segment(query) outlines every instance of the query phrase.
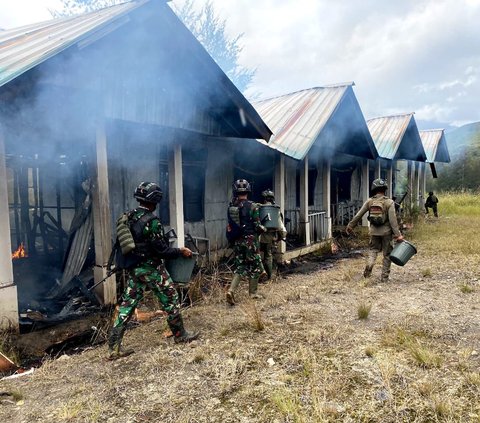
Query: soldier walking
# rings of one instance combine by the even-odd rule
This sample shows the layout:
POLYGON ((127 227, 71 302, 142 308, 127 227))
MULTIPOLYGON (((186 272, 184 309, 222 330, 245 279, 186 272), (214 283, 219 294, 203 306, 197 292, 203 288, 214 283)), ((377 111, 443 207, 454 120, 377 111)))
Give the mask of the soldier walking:
POLYGON ((385 195, 388 187, 386 181, 382 179, 376 179, 372 183, 371 192, 374 195, 365 202, 360 210, 348 224, 346 228, 347 235, 352 233, 355 227, 364 215, 368 212, 368 219, 370 223, 369 231, 370 237, 369 247, 365 269, 363 275, 366 279, 370 277, 379 251, 383 253, 383 263, 381 277, 381 282, 386 283, 389 277, 391 265, 390 254, 393 249, 392 238, 397 242, 401 242, 404 238, 399 230, 394 201, 390 199, 385 195))
POLYGON ((232 243, 235 257, 233 278, 230 286, 226 294, 226 300, 229 305, 235 305, 235 293, 241 281, 242 276, 248 278, 249 282, 249 293, 250 297, 255 299, 263 297, 257 293, 259 277, 264 271, 259 250, 259 234, 266 232, 266 228, 261 224, 259 216, 259 208, 257 204, 249 200, 247 195, 251 193, 251 187, 247 180, 243 179, 239 179, 233 183, 233 193, 234 197, 228 208, 228 216, 227 239, 232 243))
POLYGON ((108 338, 109 354, 109 359, 113 360, 131 354, 134 350, 122 350, 121 345, 127 322, 129 321, 137 305, 144 295, 145 290, 148 286, 158 299, 163 309, 167 314, 167 322, 173 334, 175 342, 190 342, 198 337, 198 332, 190 333, 185 330, 180 310, 180 305, 177 292, 164 264, 164 258, 191 257, 192 253, 189 248, 171 248, 165 237, 163 226, 158 217, 154 214, 157 204, 161 201, 163 193, 157 184, 149 182, 143 182, 135 189, 134 196, 140 205, 128 213, 128 224, 135 243, 135 249, 126 255, 121 257, 128 272, 128 279, 127 286, 118 305, 118 312, 108 338))
POLYGON ((429 214, 429 209, 430 207, 433 211, 435 217, 438 217, 438 211, 437 206, 438 202, 439 202, 437 197, 435 196, 433 191, 430 191, 425 203, 425 206, 426 214, 429 214))
MULTIPOLYGON (((277 225, 278 229, 267 229, 267 232, 260 234, 260 252, 263 253, 263 258, 262 262, 267 275, 267 280, 271 279, 273 272, 273 253, 278 241, 285 238, 287 234, 286 228, 285 228, 282 217, 279 214, 279 221, 277 225)), ((262 192, 263 201, 263 205, 275 205, 275 199, 274 192, 269 189, 262 192)))

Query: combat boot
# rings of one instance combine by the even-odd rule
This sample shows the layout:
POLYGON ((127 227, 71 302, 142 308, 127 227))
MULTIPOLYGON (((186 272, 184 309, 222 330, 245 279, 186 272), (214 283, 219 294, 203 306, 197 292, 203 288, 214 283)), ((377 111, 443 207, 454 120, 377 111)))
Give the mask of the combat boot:
POLYGON ((369 278, 371 276, 373 268, 373 266, 367 265, 364 270, 363 275, 364 278, 369 278))
POLYGON ((124 357, 128 356, 134 353, 133 349, 124 350, 121 346, 122 341, 125 331, 126 327, 113 327, 110 332, 108 341, 109 353, 108 360, 115 360, 124 357))
POLYGON ((241 281, 241 276, 238 274, 234 274, 233 277, 232 281, 228 290, 226 294, 226 301, 229 305, 234 306, 235 304, 235 298, 234 294, 239 285, 241 281))
POLYGON ((262 299, 265 298, 261 295, 257 293, 258 285, 258 278, 250 278, 249 281, 249 294, 250 298, 255 299, 262 299))
POLYGON ((179 315, 173 319, 168 321, 168 324, 173 334, 175 343, 187 343, 192 341, 198 338, 200 332, 189 332, 185 330, 183 323, 183 319, 181 315, 179 315))

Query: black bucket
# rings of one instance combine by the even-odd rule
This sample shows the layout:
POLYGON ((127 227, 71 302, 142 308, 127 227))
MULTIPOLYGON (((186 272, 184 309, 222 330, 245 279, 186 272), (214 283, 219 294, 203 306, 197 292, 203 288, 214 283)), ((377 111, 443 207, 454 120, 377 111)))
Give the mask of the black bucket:
POLYGON ((173 281, 178 284, 186 284, 190 282, 191 277, 196 261, 198 254, 199 253, 193 252, 191 257, 185 257, 181 256, 174 258, 165 260, 165 267, 173 281))
POLYGON ((395 264, 399 266, 404 266, 409 260, 413 255, 417 253, 417 249, 414 245, 407 241, 403 241, 396 244, 390 255, 390 260, 395 264))
POLYGON ((266 205, 261 205, 259 212, 260 218, 262 225, 269 229, 280 230, 280 206, 274 204, 270 205, 266 205))

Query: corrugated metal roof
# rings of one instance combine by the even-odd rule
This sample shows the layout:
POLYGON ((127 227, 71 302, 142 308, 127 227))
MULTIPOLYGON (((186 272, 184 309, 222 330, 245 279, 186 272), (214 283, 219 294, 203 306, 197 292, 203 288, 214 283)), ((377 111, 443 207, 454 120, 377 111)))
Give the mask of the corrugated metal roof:
MULTIPOLYGON (((273 133, 268 146, 298 160, 303 159, 319 137, 321 133, 349 90, 353 93, 352 87, 353 83, 312 88, 253 103, 257 111, 273 133)), ((369 136, 365 126, 365 133, 369 136)), ((359 112, 361 112, 357 102, 359 112)))
MULTIPOLYGON (((170 54, 178 60, 174 63, 182 63, 182 57, 189 57, 189 73, 196 76, 197 85, 209 93, 210 97, 203 95, 202 101, 195 99, 183 108, 183 115, 195 117, 195 123, 185 128, 181 114, 177 113, 178 119, 168 119, 162 111, 163 106, 168 106, 165 95, 155 96, 152 92, 157 93, 162 87, 149 87, 148 96, 140 90, 128 93, 122 85, 129 76, 113 73, 105 79, 113 84, 118 83, 123 96, 114 98, 119 101, 135 96, 136 101, 140 98, 146 105, 148 100, 162 106, 156 108, 154 114, 149 110, 137 116, 137 111, 125 114, 123 110, 116 114, 107 116, 113 118, 129 118, 141 123, 164 124, 165 118, 172 126, 192 130, 214 136, 260 137, 266 140, 270 138, 271 132, 250 103, 244 97, 201 45, 166 4, 169 0, 135 0, 82 15, 57 19, 2 32, 0 32, 0 87, 4 86, 19 76, 55 56, 65 53, 67 49, 76 46, 82 47, 113 34, 122 32, 114 30, 128 28, 138 36, 139 32, 144 31, 140 38, 147 43, 159 38, 165 43, 155 48, 164 49, 158 53, 170 54), (149 17, 142 22, 147 26, 128 26, 127 23, 138 16, 149 17), (178 46, 173 48, 168 43, 178 46), (145 116, 148 111, 149 120, 145 116), (162 3, 162 8, 158 7, 162 3)), ((131 72, 135 72, 136 60, 144 53, 140 44, 131 57, 124 59, 132 62, 131 72)), ((169 69, 172 78, 187 78, 187 72, 176 72, 169 69)), ((58 66, 48 72, 61 71, 58 66)), ((112 50, 118 50, 118 45, 110 46, 112 50)), ((81 54, 81 50, 75 51, 77 57, 81 54)), ((80 74, 79 85, 84 83, 80 74)), ((198 93, 192 93, 190 100, 198 93)), ((128 111, 132 112, 133 105, 128 111)))
POLYGON ((430 130, 423 130, 419 131, 420 135, 427 157, 427 162, 431 163, 438 162, 442 162, 446 163, 450 162, 450 158, 444 132, 444 129, 434 129, 430 130))
POLYGON ((401 159, 419 161, 425 161, 426 157, 415 120, 413 113, 395 115, 375 118, 367 120, 368 127, 380 157, 388 160, 401 159))
POLYGON ((104 30, 111 25, 115 28, 129 19, 122 22, 120 18, 124 17, 127 13, 151 0, 138 0, 117 5, 82 15, 62 18, 43 22, 0 32, 0 86, 2 86, 25 72, 76 43, 95 34, 100 30, 104 30))

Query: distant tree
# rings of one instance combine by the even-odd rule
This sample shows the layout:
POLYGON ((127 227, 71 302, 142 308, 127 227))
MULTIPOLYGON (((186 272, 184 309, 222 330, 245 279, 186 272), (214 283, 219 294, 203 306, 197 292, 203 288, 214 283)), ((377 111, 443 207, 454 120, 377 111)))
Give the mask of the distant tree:
MULTIPOLYGON (((240 54, 243 48, 240 43, 244 33, 230 39, 226 33, 226 20, 221 18, 216 14, 211 0, 207 0, 199 11, 194 8, 193 0, 186 0, 182 7, 175 9, 177 15, 237 87, 241 92, 245 92, 252 82, 256 70, 244 67, 238 63, 240 54)), ((102 8, 125 2, 125 0, 61 0, 62 9, 50 11, 53 17, 62 17, 89 12, 102 8)))

